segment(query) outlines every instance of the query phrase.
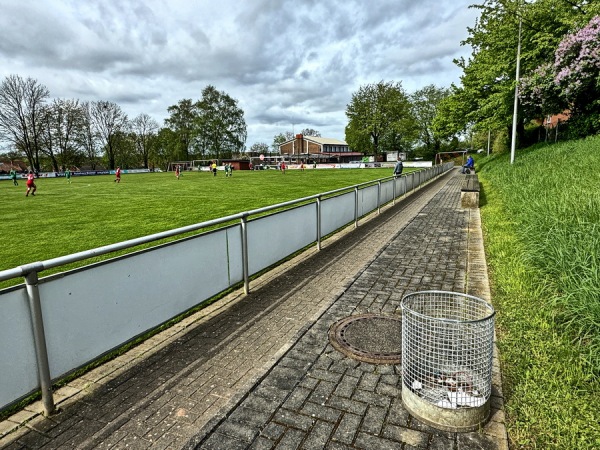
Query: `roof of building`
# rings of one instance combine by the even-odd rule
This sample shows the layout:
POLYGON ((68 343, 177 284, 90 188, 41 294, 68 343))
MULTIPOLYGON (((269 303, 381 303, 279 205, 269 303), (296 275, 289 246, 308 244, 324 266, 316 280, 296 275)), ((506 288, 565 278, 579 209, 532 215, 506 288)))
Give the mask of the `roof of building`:
POLYGON ((320 144, 337 145, 349 145, 345 142, 340 140, 329 138, 318 137, 310 136, 305 136, 304 139, 309 140, 311 140, 320 144))
MULTIPOLYGON (((323 145, 342 145, 347 146, 348 144, 346 142, 335 139, 311 136, 303 136, 303 140, 312 141, 318 144, 323 145)), ((295 138, 286 141, 278 145, 281 146, 296 140, 295 138)))
POLYGON ((363 155, 363 153, 359 152, 323 152, 324 155, 333 156, 341 156, 348 157, 353 156, 362 157, 363 155))

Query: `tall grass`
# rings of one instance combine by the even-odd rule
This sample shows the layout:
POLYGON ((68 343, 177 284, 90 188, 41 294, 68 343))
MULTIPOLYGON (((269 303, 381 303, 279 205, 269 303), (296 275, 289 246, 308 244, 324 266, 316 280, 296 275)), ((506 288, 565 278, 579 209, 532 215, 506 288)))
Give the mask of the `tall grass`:
POLYGON ((507 155, 496 155, 478 163, 484 192, 482 214, 494 302, 498 311, 499 339, 506 393, 509 435, 514 448, 600 449, 600 177, 596 174, 600 163, 600 137, 549 146, 536 146, 517 153, 514 164, 510 164, 507 155))

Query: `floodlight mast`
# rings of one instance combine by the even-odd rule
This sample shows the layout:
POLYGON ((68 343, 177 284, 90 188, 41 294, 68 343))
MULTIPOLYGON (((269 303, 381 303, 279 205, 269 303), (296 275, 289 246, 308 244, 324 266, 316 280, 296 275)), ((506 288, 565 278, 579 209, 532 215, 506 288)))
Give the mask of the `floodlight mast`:
POLYGON ((517 119, 518 99, 519 90, 518 89, 520 70, 520 61, 521 41, 521 37, 522 19, 520 16, 519 21, 518 46, 517 49, 516 72, 516 81, 515 90, 514 105, 513 114, 512 131, 511 148, 510 163, 512 164, 515 158, 516 138, 517 119))

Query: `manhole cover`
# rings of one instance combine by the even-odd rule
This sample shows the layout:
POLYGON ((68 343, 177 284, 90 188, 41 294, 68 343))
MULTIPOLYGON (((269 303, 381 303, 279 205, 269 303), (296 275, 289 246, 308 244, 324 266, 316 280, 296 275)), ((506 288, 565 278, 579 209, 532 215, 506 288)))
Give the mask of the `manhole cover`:
POLYGON ((402 323, 400 317, 387 316, 374 314, 362 314, 345 318, 333 324, 329 331, 329 339, 334 348, 348 356, 357 360, 377 364, 401 364, 401 343, 402 323))

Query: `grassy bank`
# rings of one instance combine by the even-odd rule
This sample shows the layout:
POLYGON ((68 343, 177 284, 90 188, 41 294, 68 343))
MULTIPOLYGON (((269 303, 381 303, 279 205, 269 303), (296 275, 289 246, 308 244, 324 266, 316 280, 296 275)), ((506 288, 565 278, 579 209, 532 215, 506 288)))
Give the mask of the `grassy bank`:
POLYGON ((514 164, 510 164, 506 153, 478 160, 480 179, 484 185, 481 210, 494 303, 497 310, 498 335, 504 381, 508 430, 512 448, 600 449, 600 178, 597 173, 600 163, 600 137, 548 146, 537 146, 517 153, 514 164))

